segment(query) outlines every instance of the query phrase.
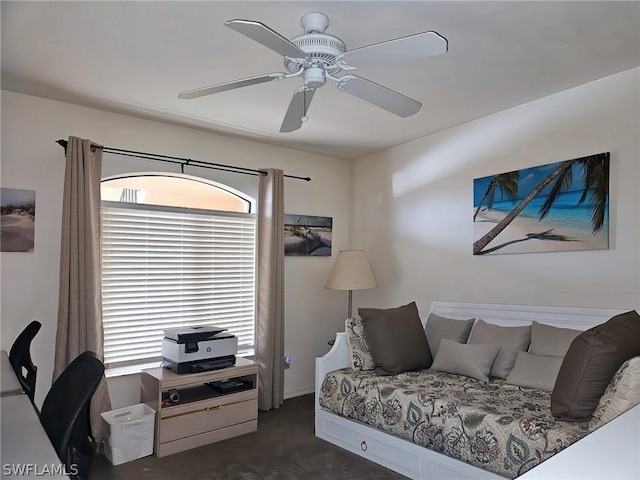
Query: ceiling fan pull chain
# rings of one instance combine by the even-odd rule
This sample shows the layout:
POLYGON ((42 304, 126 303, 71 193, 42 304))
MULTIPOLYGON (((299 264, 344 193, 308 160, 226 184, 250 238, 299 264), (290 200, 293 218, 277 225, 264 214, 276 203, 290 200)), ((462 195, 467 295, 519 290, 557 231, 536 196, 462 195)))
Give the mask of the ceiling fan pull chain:
POLYGON ((305 122, 308 121, 307 110, 308 109, 307 105, 307 93, 308 89, 309 88, 305 87, 303 93, 303 98, 304 102, 303 109, 303 115, 301 118, 301 122, 305 122))

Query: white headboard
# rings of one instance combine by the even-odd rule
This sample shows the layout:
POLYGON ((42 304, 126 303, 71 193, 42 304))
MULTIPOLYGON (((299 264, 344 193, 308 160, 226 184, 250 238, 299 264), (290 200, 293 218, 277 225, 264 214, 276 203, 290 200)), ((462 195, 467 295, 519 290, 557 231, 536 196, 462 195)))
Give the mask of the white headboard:
MULTIPOLYGON (((629 310, 622 309, 571 307, 512 305, 434 301, 431 305, 429 312, 448 318, 459 319, 467 319, 471 318, 480 319, 490 323, 506 326, 527 325, 534 321, 559 327, 585 330, 605 322, 615 315, 629 310)), ((426 321, 428 315, 422 320, 426 321)))

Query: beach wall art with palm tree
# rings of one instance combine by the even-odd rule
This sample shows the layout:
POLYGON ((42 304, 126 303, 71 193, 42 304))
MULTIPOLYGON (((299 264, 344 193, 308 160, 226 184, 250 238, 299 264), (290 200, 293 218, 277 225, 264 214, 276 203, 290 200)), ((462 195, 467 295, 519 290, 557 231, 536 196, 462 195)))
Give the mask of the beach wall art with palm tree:
POLYGON ((473 255, 513 253, 609 249, 609 175, 610 155, 608 152, 474 179, 474 197, 473 220, 474 234, 473 255))

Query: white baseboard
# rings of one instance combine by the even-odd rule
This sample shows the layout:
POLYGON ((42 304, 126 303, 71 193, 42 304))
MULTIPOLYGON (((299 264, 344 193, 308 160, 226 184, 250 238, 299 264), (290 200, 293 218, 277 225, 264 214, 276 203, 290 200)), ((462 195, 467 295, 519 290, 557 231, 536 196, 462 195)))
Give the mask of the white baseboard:
POLYGON ((284 392, 284 398, 285 400, 291 398, 313 393, 315 392, 315 388, 314 385, 304 387, 293 390, 291 390, 284 392))

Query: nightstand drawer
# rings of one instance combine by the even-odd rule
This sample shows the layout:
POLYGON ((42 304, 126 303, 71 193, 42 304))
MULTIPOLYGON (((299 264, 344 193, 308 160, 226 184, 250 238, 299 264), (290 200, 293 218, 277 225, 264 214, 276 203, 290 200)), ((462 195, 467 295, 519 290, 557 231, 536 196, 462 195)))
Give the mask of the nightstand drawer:
POLYGON ((218 396, 196 402, 166 406, 161 408, 160 417, 163 420, 205 410, 212 410, 232 404, 239 403, 250 400, 257 399, 258 395, 257 388, 246 391, 218 396))
POLYGON ((202 410, 162 419, 159 437, 159 443, 163 443, 186 437, 253 420, 257 419, 257 399, 252 400, 228 404, 202 409, 202 410))

